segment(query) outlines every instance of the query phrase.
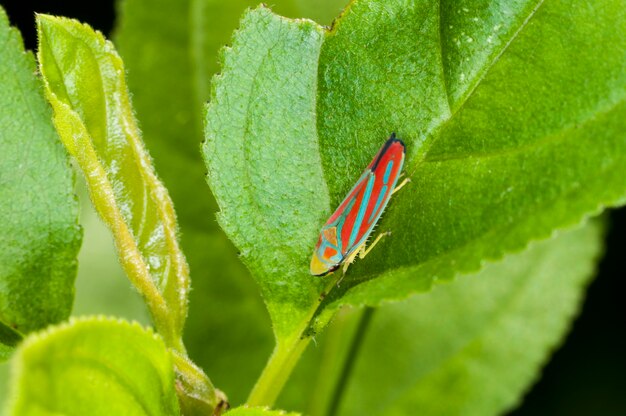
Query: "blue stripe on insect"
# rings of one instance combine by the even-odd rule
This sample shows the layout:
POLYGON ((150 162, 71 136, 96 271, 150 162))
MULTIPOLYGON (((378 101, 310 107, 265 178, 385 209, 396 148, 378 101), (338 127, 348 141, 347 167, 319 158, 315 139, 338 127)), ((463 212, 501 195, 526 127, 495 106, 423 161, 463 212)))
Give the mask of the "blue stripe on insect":
MULTIPOLYGON (((363 221, 363 218, 367 209, 367 204, 361 204, 351 232, 348 246, 355 247, 354 243, 359 233, 359 229, 363 221)), ((370 199, 373 186, 375 182, 375 177, 372 173, 368 180, 367 186, 364 193, 363 200, 367 201, 370 199)))
POLYGON ((367 240, 387 205, 392 194, 397 190, 396 185, 401 173, 405 155, 405 145, 393 133, 384 144, 341 203, 322 228, 314 253, 311 259, 310 270, 311 274, 319 276, 332 272, 343 264, 344 274, 349 264, 358 256, 364 258, 385 233, 378 236, 372 243, 369 248, 365 247, 367 240))
POLYGON ((379 195, 375 206, 372 212, 368 221, 368 223, 371 223, 374 219, 377 213, 380 206, 386 195, 387 189, 387 185, 385 185, 381 188, 381 192, 379 195))
POLYGON ((392 159, 388 164, 383 178, 383 182, 386 186, 387 185, 389 178, 390 175, 392 171, 394 163, 392 159))
POLYGON ((380 192, 375 205, 374 209, 373 209, 369 219, 368 218, 368 223, 371 223, 374 219, 376 215, 383 200, 385 199, 388 187, 388 183, 390 174, 391 174, 394 162, 393 160, 388 163, 383 179, 384 184, 380 192))

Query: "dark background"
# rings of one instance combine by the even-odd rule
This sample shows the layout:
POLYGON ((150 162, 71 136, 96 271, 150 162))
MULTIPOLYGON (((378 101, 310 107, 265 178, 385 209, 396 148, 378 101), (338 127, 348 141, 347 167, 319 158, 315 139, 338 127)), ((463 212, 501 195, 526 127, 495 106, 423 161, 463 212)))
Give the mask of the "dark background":
MULTIPOLYGON (((583 415, 626 416, 626 281, 626 209, 610 211, 606 254, 599 265, 597 277, 591 285, 579 316, 564 344, 553 356, 543 371, 541 378, 526 395, 520 407, 508 415, 513 416, 540 415, 583 415)), ((113 27, 115 19, 114 1, 103 0, 78 2, 68 1, 30 1, 0 0, 14 26, 20 29, 27 49, 35 49, 35 33, 34 12, 48 13, 75 18, 109 35, 113 27)), ((615 172, 626 180, 626 167, 624 172, 615 172)))

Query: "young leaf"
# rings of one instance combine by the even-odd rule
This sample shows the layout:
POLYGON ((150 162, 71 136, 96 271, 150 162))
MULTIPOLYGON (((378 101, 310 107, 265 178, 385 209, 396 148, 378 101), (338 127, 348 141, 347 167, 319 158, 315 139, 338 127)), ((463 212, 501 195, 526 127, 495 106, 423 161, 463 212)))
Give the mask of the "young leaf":
MULTIPOLYGON (((268 317, 257 288, 239 259, 236 252, 214 220, 213 213, 218 209, 205 183, 206 169, 198 151, 203 135, 201 129, 204 103, 209 99, 209 77, 217 71, 218 49, 228 42, 245 8, 259 3, 251 0, 217 1, 126 0, 120 3, 121 20, 114 39, 128 71, 128 83, 147 146, 154 159, 156 169, 166 185, 175 204, 181 231, 181 243, 189 262, 194 290, 190 293, 189 316, 186 324, 185 343, 190 354, 228 394, 230 404, 243 402, 271 350, 273 340, 268 317), (240 370, 233 373, 231 363, 234 358, 240 363, 240 370)), ((344 1, 324 0, 335 4, 334 8, 315 6, 303 1, 281 0, 271 4, 278 13, 296 17, 305 10, 329 22, 344 1)))
POLYGON ((417 296, 400 303, 384 305, 374 311, 358 337, 350 337, 349 323, 333 323, 316 353, 306 357, 302 372, 297 370, 287 389, 282 407, 300 409, 313 416, 330 414, 353 415, 401 415, 421 413, 431 415, 495 415, 504 413, 518 403, 520 396, 537 377, 541 367, 567 331, 583 296, 586 284, 591 277, 602 246, 602 233, 599 221, 593 221, 584 227, 534 245, 526 252, 508 256, 502 262, 488 265, 479 274, 460 278, 452 285, 440 285, 427 296, 417 296), (302 388, 307 388, 311 393, 307 408, 302 409, 302 388), (346 363, 351 363, 353 370, 346 374, 346 363), (342 374, 348 377, 342 386, 339 381, 342 374), (353 349, 343 347, 352 342, 353 349))
POLYGON ((65 145, 85 174, 95 208, 113 233, 123 267, 133 283, 145 297, 159 331, 169 346, 182 350, 180 339, 187 309, 188 271, 184 257, 178 246, 174 211, 167 192, 155 175, 148 155, 142 144, 125 84, 123 64, 113 47, 101 34, 73 20, 40 15, 37 19, 39 39, 38 57, 48 99, 53 106, 55 125, 65 145))
POLYGON ((602 0, 597 7, 576 7, 559 0, 508 3, 372 1, 355 1, 325 36, 310 22, 283 20, 262 9, 245 16, 232 48, 225 53, 222 75, 215 79, 213 98, 207 112, 205 153, 210 183, 220 207, 219 221, 239 249, 263 291, 280 345, 259 384, 272 387, 272 394, 253 392, 253 404, 269 404, 277 387, 278 367, 291 362, 310 330, 305 323, 317 314, 319 328, 341 304, 379 304, 382 300, 403 298, 414 292, 428 289, 435 279, 449 279, 461 272, 476 271, 486 259, 497 259, 553 232, 578 223, 605 207, 624 203, 626 187, 616 171, 625 163, 626 78, 622 52, 626 47, 626 19, 619 0, 602 0), (406 168, 414 183, 395 196, 378 229, 393 231, 368 258, 354 265, 338 289, 308 275, 308 263, 321 224, 354 183, 379 146, 394 130, 408 145, 406 168), (332 291, 319 308, 317 297, 327 284, 332 291))
POLYGON ((12 393, 8 414, 22 416, 48 414, 84 415, 178 415, 179 411, 170 356, 163 342, 158 336, 136 324, 105 318, 87 318, 73 321, 30 336, 19 348, 12 365, 12 393))
POLYGON ((5 11, 0 6, 0 143, 0 285, 0 360, 4 360, 23 334, 66 319, 70 315, 74 294, 73 285, 76 273, 76 260, 82 236, 78 221, 78 206, 73 191, 73 175, 66 154, 51 123, 51 113, 43 97, 40 84, 36 78, 34 61, 31 53, 25 53, 19 33, 10 27, 5 11))
POLYGON ((37 20, 39 36, 39 60, 48 98, 55 111, 54 121, 64 143, 84 172, 95 208, 112 232, 126 273, 145 299, 159 333, 171 350, 177 372, 179 393, 183 410, 200 409, 205 413, 211 413, 223 400, 204 373, 188 359, 182 340, 182 332, 187 312, 187 298, 189 287, 188 267, 177 241, 177 226, 172 203, 167 192, 154 173, 149 156, 143 146, 125 85, 123 63, 111 44, 99 33, 73 20, 40 15, 37 20))
POLYGON ((154 159, 156 169, 168 189, 176 207, 181 231, 181 244, 189 263, 194 290, 190 292, 189 315, 186 325, 185 342, 190 355, 228 395, 230 404, 243 402, 271 351, 273 339, 267 314, 257 289, 234 249, 213 218, 217 207, 205 180, 206 169, 199 151, 203 136, 202 129, 203 107, 209 96, 209 79, 217 69, 217 51, 230 37, 244 9, 255 2, 210 0, 199 2, 184 0, 125 0, 118 4, 120 19, 114 39, 128 71, 128 83, 147 146, 154 159), (238 371, 232 371, 233 359, 240 363, 238 371))

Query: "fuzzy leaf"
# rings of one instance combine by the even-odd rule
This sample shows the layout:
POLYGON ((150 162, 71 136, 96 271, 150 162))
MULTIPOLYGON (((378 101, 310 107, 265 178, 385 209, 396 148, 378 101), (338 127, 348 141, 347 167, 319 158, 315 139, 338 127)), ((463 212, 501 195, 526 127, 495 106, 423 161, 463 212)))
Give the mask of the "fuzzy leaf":
POLYGON ((37 17, 39 40, 38 56, 48 98, 55 112, 54 123, 66 147, 75 158, 85 174, 95 208, 112 231, 127 275, 144 296, 153 315, 156 325, 168 344, 178 346, 187 310, 188 272, 186 261, 178 246, 174 211, 167 192, 154 173, 149 156, 143 146, 132 110, 124 78, 123 64, 113 47, 100 33, 73 20, 41 15, 37 17))
MULTIPOLYGON (((203 105, 209 99, 209 79, 218 69, 218 50, 229 41, 246 7, 257 5, 259 1, 245 0, 205 0, 201 1, 181 0, 125 0, 119 3, 120 20, 114 39, 128 71, 128 82, 147 147, 154 158, 155 168, 170 192, 175 205, 181 230, 181 243, 189 263, 194 290, 190 292, 189 315, 186 325, 185 343, 192 358, 206 370, 216 384, 227 393, 231 405, 243 402, 272 348, 273 338, 266 310, 258 293, 258 288, 239 259, 237 252, 213 218, 217 206, 205 182, 206 169, 198 150, 202 141, 203 105), (241 364, 239 371, 233 373, 231 364, 234 359, 241 364)), ((334 11, 346 0, 325 0, 323 8, 303 1, 296 2, 301 7, 295 8, 293 0, 282 0, 271 3, 278 13, 298 17, 302 9, 328 21, 336 14, 326 7, 326 3, 335 3, 334 11)))
POLYGON ((276 331, 279 335, 289 335, 294 318, 292 310, 304 310, 317 299, 321 282, 308 276, 303 280, 302 272, 309 260, 299 254, 310 250, 310 239, 330 207, 315 138, 315 102, 317 53, 323 39, 322 29, 312 22, 296 23, 273 15, 268 9, 260 8, 245 15, 231 49, 225 52, 224 74, 215 79, 214 96, 207 115, 207 140, 204 147, 209 183, 220 205, 219 222, 238 247, 262 287, 276 331), (228 180, 221 180, 222 175, 228 175, 228 180))
POLYGON ((243 402, 271 350, 272 336, 266 311, 258 292, 236 252, 214 220, 217 205, 205 182, 206 169, 199 151, 203 136, 202 129, 203 107, 209 96, 209 80, 216 70, 218 49, 229 40, 243 10, 254 1, 189 0, 124 0, 118 4, 120 19, 114 40, 128 70, 128 82, 147 147, 154 158, 155 168, 167 187, 174 202, 181 230, 181 243, 188 260, 194 290, 190 291, 189 312, 185 333, 185 343, 192 359, 206 370, 216 384, 227 393, 231 405, 243 402), (233 359, 240 363, 240 371, 232 372, 233 359), (255 345, 255 353, 250 353, 250 345, 255 345))
POLYGON ((52 114, 43 97, 41 86, 36 78, 34 61, 31 53, 25 53, 20 35, 10 27, 5 11, 0 7, 0 144, 0 248, 0 360, 6 359, 23 334, 66 319, 70 315, 74 294, 73 286, 76 273, 76 260, 82 237, 78 221, 78 205, 73 192, 73 175, 67 156, 51 122, 52 114))
POLYGON ((215 79, 213 99, 208 109, 205 154, 211 186, 221 210, 218 220, 238 247, 261 287, 279 338, 300 330, 313 311, 332 310, 342 304, 377 304, 386 299, 398 299, 429 288, 433 281, 478 269, 482 263, 525 248, 533 240, 545 238, 558 229, 569 227, 606 207, 624 203, 626 187, 618 172, 626 161, 626 72, 622 71, 626 44, 626 13, 618 0, 603 0, 591 7, 577 7, 560 0, 505 2, 438 2, 394 0, 383 2, 362 0, 354 2, 328 33, 308 22, 283 20, 262 9, 247 14, 230 50, 225 53, 222 75, 215 79), (394 197, 378 229, 393 231, 366 259, 356 262, 340 286, 317 309, 317 296, 324 284, 308 274, 308 262, 321 224, 348 191, 380 145, 394 130, 408 144, 406 170, 414 181, 394 197))
POLYGON ((135 324, 106 318, 88 318, 77 320, 33 335, 21 345, 13 361, 12 374, 12 393, 8 414, 21 416, 40 415, 153 415, 178 415, 179 411, 170 356, 163 342, 159 337, 135 324))
POLYGON ((597 220, 582 228, 534 245, 524 253, 507 256, 502 262, 489 265, 478 274, 460 278, 453 285, 441 285, 427 295, 419 295, 400 303, 383 305, 360 323, 360 338, 356 338, 353 321, 358 322, 361 312, 349 319, 341 317, 331 325, 319 347, 305 357, 285 393, 282 407, 295 408, 313 416, 330 414, 353 415, 402 415, 423 413, 429 415, 501 415, 517 404, 521 395, 537 377, 542 366, 567 332, 583 296, 586 285, 592 276, 602 245, 602 228, 597 220), (336 407, 331 411, 335 391, 346 360, 352 361, 353 366, 336 407), (310 390, 308 405, 302 403, 302 389, 310 390))

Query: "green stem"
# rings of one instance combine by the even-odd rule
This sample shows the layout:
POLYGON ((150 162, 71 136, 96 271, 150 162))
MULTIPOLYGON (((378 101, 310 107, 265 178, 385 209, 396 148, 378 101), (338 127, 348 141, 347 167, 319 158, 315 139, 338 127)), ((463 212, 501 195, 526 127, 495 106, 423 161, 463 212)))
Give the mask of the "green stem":
POLYGON ((336 415, 349 379, 349 377, 354 367, 359 350, 363 344, 363 340, 372 318, 375 309, 371 307, 366 307, 359 318, 359 322, 349 349, 346 355, 343 367, 333 393, 328 410, 327 416, 332 416, 336 415))
MULTIPOLYGON (((77 129, 83 133, 81 150, 72 152, 70 147, 70 152, 76 159, 84 174, 92 202, 97 212, 112 234, 122 268, 135 288, 139 291, 145 300, 157 330, 164 339, 167 346, 178 349, 182 347, 181 337, 173 319, 170 308, 156 285, 152 279, 147 265, 140 251, 135 238, 118 205, 112 185, 94 147, 88 139, 88 133, 81 124, 79 120, 72 120, 78 125, 77 129)), ((55 113, 54 121, 58 131, 64 131, 66 119, 62 118, 55 113)), ((72 112, 67 118, 76 117, 72 112)))
POLYGON ((266 366, 250 394, 247 403, 248 406, 272 406, 279 394, 300 357, 311 339, 311 337, 299 338, 295 341, 278 342, 266 366))
POLYGON ((282 340, 278 340, 275 348, 269 360, 251 392, 246 403, 249 406, 266 406, 271 407, 277 398, 303 352, 310 341, 311 337, 307 332, 323 300, 343 276, 337 272, 329 281, 321 295, 309 310, 298 329, 295 331, 293 336, 282 340))
POLYGON ((332 323, 325 332, 321 350, 320 364, 316 375, 311 387, 306 414, 313 416, 326 416, 340 377, 340 372, 343 368, 347 353, 350 348, 351 342, 357 330, 363 313, 363 309, 342 308, 335 316, 332 323))

